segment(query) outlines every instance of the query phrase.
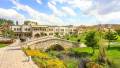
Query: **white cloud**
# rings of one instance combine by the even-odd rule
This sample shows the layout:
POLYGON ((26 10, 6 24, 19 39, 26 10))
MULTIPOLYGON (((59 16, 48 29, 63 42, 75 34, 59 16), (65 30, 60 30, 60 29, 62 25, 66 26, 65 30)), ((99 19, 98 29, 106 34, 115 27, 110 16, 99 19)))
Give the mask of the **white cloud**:
MULTIPOLYGON (((64 24, 63 20, 62 19, 64 16, 73 17, 82 17, 82 15, 91 16, 89 17, 93 16, 95 19, 93 20, 97 20, 103 22, 108 22, 112 20, 119 19, 120 19, 120 1, 118 0, 48 0, 47 6, 52 10, 52 14, 50 15, 49 15, 45 13, 40 12, 34 9, 27 5, 20 4, 17 0, 17 3, 15 0, 11 0, 13 3, 14 4, 17 6, 13 8, 24 11, 28 13, 32 19, 39 21, 40 23, 47 24, 60 24, 60 23, 64 24), (76 11, 75 10, 77 9, 76 8, 81 10, 79 11, 80 10, 76 11), (62 18, 60 18, 61 16, 62 18), (58 4, 59 3, 61 4, 58 4)), ((42 0, 36 0, 37 3, 42 4, 42 0)), ((76 19, 71 22, 80 22, 82 21, 76 19)), ((71 21, 66 21, 69 22, 71 21)), ((70 19, 69 17, 68 19, 70 19)))
POLYGON ((120 18, 120 4, 119 0, 94 0, 93 5, 88 11, 85 11, 89 14, 87 15, 95 16, 97 19, 98 20, 102 22, 109 22, 113 20, 119 20, 120 18))
POLYGON ((35 20, 39 22, 39 23, 46 24, 50 24, 51 26, 51 24, 55 25, 59 23, 62 25, 63 24, 64 24, 62 20, 59 18, 53 15, 48 15, 44 13, 40 12, 39 12, 36 10, 32 8, 27 5, 24 5, 19 3, 14 0, 12 0, 12 2, 15 6, 16 4, 16 7, 23 11, 27 12, 32 18, 32 20, 35 20))
POLYGON ((70 6, 68 7, 76 8, 80 8, 81 10, 85 10, 89 9, 92 5, 92 0, 52 0, 54 1, 62 4, 66 4, 70 6))
POLYGON ((76 16, 76 14, 73 9, 72 9, 68 7, 62 7, 62 11, 71 16, 76 16))
POLYGON ((57 14, 58 12, 57 7, 56 9, 55 5, 51 4, 53 3, 48 2, 48 6, 53 12, 53 13, 57 14))
POLYGON ((54 0, 52 1, 58 2, 62 4, 67 2, 72 0, 54 0))
POLYGON ((51 4, 56 5, 56 2, 55 1, 51 1, 51 4))
POLYGON ((120 17, 120 12, 113 12, 108 14, 104 14, 104 16, 102 13, 102 15, 95 11, 93 11, 88 15, 95 16, 99 22, 103 23, 107 23, 108 22, 109 24, 110 21, 118 19, 119 21, 120 17))
MULTIPOLYGON (((120 19, 120 1, 118 0, 51 0, 56 2, 59 3, 68 5, 70 5, 66 7, 71 8, 71 10, 74 10, 75 8, 79 8, 83 14, 84 15, 86 15, 87 13, 87 15, 95 17, 95 19, 99 20, 97 21, 106 22, 110 22, 111 20, 120 19)), ((76 13, 74 12, 70 12, 70 10, 68 11, 69 10, 65 8, 61 8, 67 13, 71 13, 73 15, 76 13)))
POLYGON ((39 4, 42 4, 42 0, 37 0, 35 1, 39 4))
POLYGON ((70 6, 74 8, 78 8, 83 11, 84 11, 88 9, 92 6, 92 0, 73 0, 66 2, 70 5, 72 5, 70 6))
POLYGON ((8 9, 0 8, 0 17, 3 18, 10 19, 22 22, 25 18, 24 15, 23 15, 19 13, 13 9, 8 9))
POLYGON ((52 11, 53 13, 52 14, 56 16, 65 16, 65 14, 59 9, 55 6, 56 4, 56 2, 52 1, 50 2, 48 2, 48 6, 52 11))

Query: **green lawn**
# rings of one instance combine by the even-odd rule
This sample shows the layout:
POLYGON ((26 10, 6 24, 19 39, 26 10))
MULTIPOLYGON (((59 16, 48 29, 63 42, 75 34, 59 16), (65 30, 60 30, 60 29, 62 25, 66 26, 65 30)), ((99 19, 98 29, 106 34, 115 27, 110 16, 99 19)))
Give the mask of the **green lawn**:
POLYGON ((5 45, 7 44, 1 44, 0 42, 0 48, 7 46, 5 45))
MULTIPOLYGON (((110 59, 117 67, 115 68, 119 68, 120 66, 120 43, 114 43, 116 44, 112 44, 110 49, 108 50, 107 51, 107 55, 108 59, 110 59)), ((92 49, 88 47, 84 48, 73 48, 72 51, 76 52, 74 53, 79 53, 79 54, 83 52, 84 53, 92 53, 92 49)), ((98 58, 99 52, 98 48, 97 50, 96 48, 94 55, 90 57, 90 58, 94 60, 98 58)))
POLYGON ((78 35, 77 36, 73 35, 67 35, 66 34, 65 39, 69 40, 68 39, 71 41, 75 41, 76 43, 79 38, 81 43, 82 41, 84 44, 85 40, 86 39, 84 39, 86 35, 86 33, 78 35))

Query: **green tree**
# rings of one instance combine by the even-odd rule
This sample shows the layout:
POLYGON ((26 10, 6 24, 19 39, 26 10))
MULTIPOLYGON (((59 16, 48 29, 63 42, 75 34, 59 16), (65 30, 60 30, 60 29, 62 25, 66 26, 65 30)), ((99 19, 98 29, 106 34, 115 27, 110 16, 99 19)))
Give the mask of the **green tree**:
POLYGON ((11 20, 7 20, 7 23, 11 25, 14 25, 14 22, 11 20))
POLYGON ((28 25, 28 23, 32 22, 30 21, 24 21, 24 24, 27 25, 28 25))
POLYGON ((97 40, 99 40, 97 36, 97 33, 95 31, 92 31, 88 32, 88 33, 85 38, 85 43, 87 46, 92 48, 93 49, 93 53, 91 54, 94 54, 95 48, 95 47, 99 47, 98 46, 99 41, 97 40))
POLYGON ((107 31, 104 38, 109 41, 108 50, 110 47, 110 42, 111 42, 118 39, 117 34, 118 33, 114 32, 109 31, 108 33, 107 31))
POLYGON ((8 20, 6 19, 0 18, 0 26, 5 25, 3 24, 7 23, 11 25, 15 24, 14 23, 12 20, 8 20))
POLYGON ((14 32, 12 30, 8 29, 9 30, 4 30, 3 33, 4 37, 6 37, 13 38, 14 36, 14 32))
POLYGON ((118 30, 115 30, 120 37, 120 29, 116 29, 118 30))

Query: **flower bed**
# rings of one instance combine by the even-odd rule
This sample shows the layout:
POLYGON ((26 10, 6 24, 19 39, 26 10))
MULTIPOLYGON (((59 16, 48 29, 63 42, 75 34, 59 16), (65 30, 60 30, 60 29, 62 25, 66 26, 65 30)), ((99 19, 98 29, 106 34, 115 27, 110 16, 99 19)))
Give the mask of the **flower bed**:
POLYGON ((38 50, 33 50, 23 49, 23 50, 26 54, 28 56, 32 56, 32 60, 39 66, 37 67, 44 68, 66 68, 66 65, 65 67, 64 62, 56 58, 51 57, 51 56, 44 52, 42 52, 38 50))

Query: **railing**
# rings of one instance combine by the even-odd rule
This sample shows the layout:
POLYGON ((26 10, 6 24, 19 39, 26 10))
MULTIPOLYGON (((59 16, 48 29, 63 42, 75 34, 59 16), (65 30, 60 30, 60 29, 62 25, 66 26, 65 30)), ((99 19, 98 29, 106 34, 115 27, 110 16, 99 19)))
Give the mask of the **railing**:
POLYGON ((47 37, 43 37, 31 40, 24 43, 22 44, 25 45, 30 45, 38 43, 40 43, 53 40, 63 41, 69 43, 75 44, 79 44, 80 43, 70 41, 68 40, 63 39, 51 36, 45 36, 47 37))

